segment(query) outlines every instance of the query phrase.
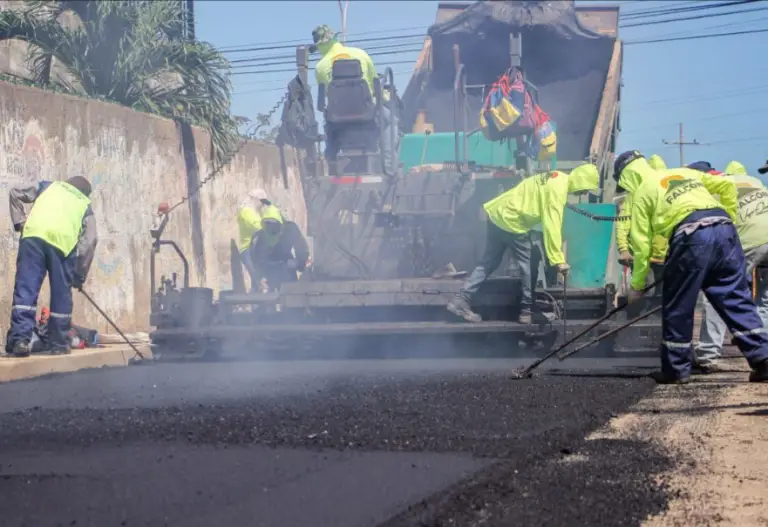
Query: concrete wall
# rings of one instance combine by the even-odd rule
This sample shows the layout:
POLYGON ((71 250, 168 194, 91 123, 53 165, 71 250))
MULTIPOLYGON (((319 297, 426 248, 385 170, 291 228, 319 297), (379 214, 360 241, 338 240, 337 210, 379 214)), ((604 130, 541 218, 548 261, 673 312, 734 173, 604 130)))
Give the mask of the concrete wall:
MULTIPOLYGON (((194 138, 195 154, 185 161, 181 130, 174 122, 129 110, 120 106, 0 82, 0 260, 7 262, 0 272, 0 331, 7 332, 13 286, 18 235, 14 234, 8 213, 8 188, 35 184, 42 179, 65 179, 79 174, 88 177, 93 186, 93 206, 98 222, 100 242, 86 287, 103 309, 127 331, 147 331, 150 301, 149 260, 151 242, 150 231, 158 203, 165 201, 173 204, 188 193, 188 185, 205 178, 211 171, 209 136, 201 130, 193 129, 186 139, 194 138)), ((192 285, 203 285, 217 290, 230 288, 229 243, 236 234, 235 209, 249 189, 263 186, 303 229, 306 225, 306 214, 295 152, 286 148, 287 188, 283 184, 279 150, 274 146, 250 141, 216 179, 204 186, 196 203, 183 205, 173 212, 165 236, 178 242, 190 260, 192 285), (191 211, 199 206, 197 221, 191 211), (199 240, 193 250, 193 238, 199 240)), ((82 297, 76 294, 74 323, 112 332, 82 297)), ((158 276, 181 270, 169 248, 158 257, 158 276)), ((47 305, 49 296, 45 288, 38 306, 47 305)))

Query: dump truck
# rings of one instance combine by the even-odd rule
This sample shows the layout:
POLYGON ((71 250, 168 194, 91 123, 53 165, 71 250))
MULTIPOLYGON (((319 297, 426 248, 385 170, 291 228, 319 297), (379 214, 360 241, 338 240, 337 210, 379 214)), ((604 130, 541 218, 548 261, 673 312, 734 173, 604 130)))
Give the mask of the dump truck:
MULTIPOLYGON (((390 68, 378 78, 371 96, 358 61, 340 60, 333 64, 333 82, 317 94, 316 107, 324 113, 324 131, 292 145, 305 151, 302 181, 313 248, 312 265, 297 281, 282 284, 277 293, 247 294, 238 252, 232 254, 233 291, 222 291, 215 301, 212 289, 191 287, 185 271, 183 286, 164 278, 156 285, 154 253, 164 246, 175 248, 186 268, 184 255, 172 241, 161 239, 167 219, 153 232, 151 341, 163 356, 216 356, 224 350, 238 349, 265 355, 314 357, 427 356, 536 354, 585 327, 615 307, 621 278, 614 247, 615 187, 611 173, 619 122, 622 45, 618 35, 618 6, 580 7, 571 2, 485 1, 471 4, 439 4, 435 24, 430 27, 408 85, 400 97, 390 68), (482 204, 541 170, 569 170, 588 161, 598 166, 601 179, 599 194, 586 202, 568 204, 564 224, 564 250, 572 271, 565 285, 547 265, 538 241, 532 264, 538 273, 533 324, 518 325, 520 282, 503 264, 481 290, 473 304, 484 321, 472 324, 455 319, 444 309, 483 252, 486 219, 482 204), (478 116, 490 85, 510 67, 521 67, 528 87, 553 120, 558 137, 557 156, 544 162, 530 159, 517 150, 514 142, 491 142, 478 131, 478 116), (379 115, 385 103, 399 124, 389 171, 384 169, 382 141, 385 132, 379 115), (321 156, 320 143, 332 134, 336 151, 321 156)), ((623 356, 655 353, 659 339, 658 321, 650 320, 625 332, 623 341, 610 340, 592 353, 623 356)), ((307 87, 309 46, 297 47, 297 84, 307 87)))

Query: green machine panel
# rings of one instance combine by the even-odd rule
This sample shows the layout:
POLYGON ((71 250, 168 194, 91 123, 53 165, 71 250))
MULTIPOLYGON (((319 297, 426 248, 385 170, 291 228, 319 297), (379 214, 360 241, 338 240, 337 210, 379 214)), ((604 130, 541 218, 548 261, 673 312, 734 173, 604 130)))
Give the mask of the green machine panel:
MULTIPOLYGON (((566 207, 563 224, 563 235, 566 246, 566 259, 572 269, 568 281, 568 286, 575 288, 588 288, 605 286, 608 261, 610 254, 614 229, 614 223, 609 221, 595 221, 574 212, 566 207)), ((584 203, 576 205, 581 209, 597 215, 608 216, 616 216, 616 204, 588 204, 584 203)))
MULTIPOLYGON (((452 131, 429 134, 406 134, 401 140, 400 159, 405 173, 413 167, 423 164, 437 164, 455 161, 455 135, 452 131)), ((467 140, 467 153, 469 160, 479 165, 499 167, 505 167, 514 166, 515 162, 516 145, 515 141, 495 142, 487 140, 480 132, 469 136, 467 140)), ((459 133, 459 139, 463 147, 463 133, 459 133)))

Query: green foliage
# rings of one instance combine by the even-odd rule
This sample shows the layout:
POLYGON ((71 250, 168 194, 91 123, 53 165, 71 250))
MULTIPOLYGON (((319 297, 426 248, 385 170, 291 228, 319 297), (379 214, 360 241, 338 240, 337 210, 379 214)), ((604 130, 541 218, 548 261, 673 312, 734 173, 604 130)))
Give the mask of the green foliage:
POLYGON ((105 99, 142 111, 174 119, 182 119, 207 129, 212 137, 217 163, 223 163, 235 149, 238 142, 237 126, 230 112, 231 95, 230 68, 228 61, 208 43, 187 41, 180 38, 183 28, 179 2, 160 0, 148 2, 104 1, 53 1, 27 0, 20 9, 0 11, 0 40, 17 39, 30 43, 29 65, 36 85, 70 93, 105 99), (63 23, 64 12, 75 13, 75 23, 63 23))
POLYGON ((270 116, 266 114, 258 114, 256 118, 255 124, 257 127, 256 138, 267 143, 275 143, 280 131, 280 125, 272 125, 270 116))

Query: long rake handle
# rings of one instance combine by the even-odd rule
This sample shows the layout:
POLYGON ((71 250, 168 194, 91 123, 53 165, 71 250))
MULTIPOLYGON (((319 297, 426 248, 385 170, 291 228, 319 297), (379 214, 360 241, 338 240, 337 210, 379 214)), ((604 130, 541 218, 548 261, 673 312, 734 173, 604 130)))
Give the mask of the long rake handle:
MULTIPOLYGON (((520 373, 522 376, 527 375, 541 364, 554 356, 569 345, 580 338, 618 312, 626 308, 630 304, 626 303, 613 309, 606 314, 580 333, 574 336, 543 357, 537 360, 520 373)), ((642 292, 645 293, 658 285, 662 281, 658 281, 645 288, 642 292)))
POLYGON ((96 303, 86 291, 81 288, 80 287, 79 291, 91 304, 105 319, 117 332, 123 339, 133 350, 143 361, 145 357, 131 341, 127 337, 120 329, 116 324, 96 303))
POLYGON ((580 351, 595 344, 608 337, 640 321, 661 310, 663 306, 658 306, 640 315, 616 328, 609 331, 574 349, 558 356, 558 360, 562 361, 580 351))

